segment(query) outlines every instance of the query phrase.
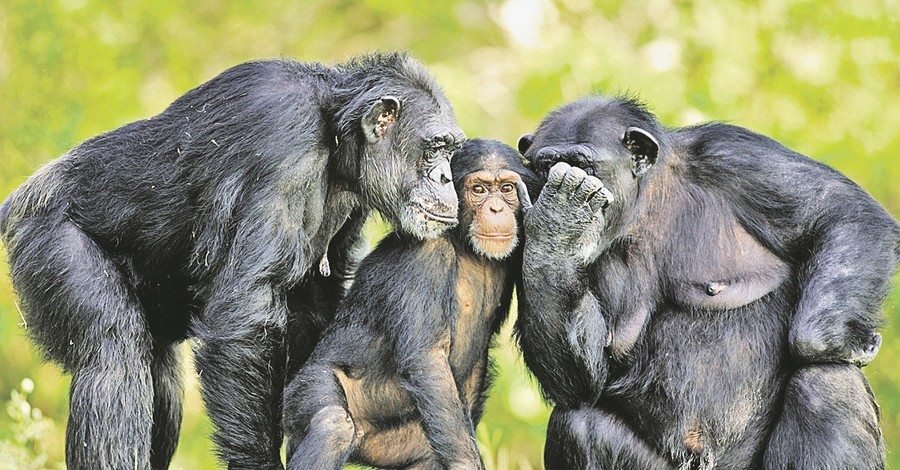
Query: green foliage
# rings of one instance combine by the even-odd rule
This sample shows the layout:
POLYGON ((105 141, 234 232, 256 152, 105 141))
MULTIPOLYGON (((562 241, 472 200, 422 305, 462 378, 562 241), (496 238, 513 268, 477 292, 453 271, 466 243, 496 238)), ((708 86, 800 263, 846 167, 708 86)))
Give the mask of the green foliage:
MULTIPOLYGON (((684 125, 703 120, 724 120, 766 134, 849 175, 897 217, 900 211, 900 105, 900 80, 895 59, 900 55, 900 3, 888 0, 824 1, 664 0, 449 0, 445 2, 276 0, 262 4, 232 0, 195 0, 186 7, 176 2, 75 0, 7 0, 0 3, 0 199, 40 166, 86 138, 159 112, 181 94, 235 63, 258 58, 285 57, 333 63, 370 50, 406 49, 421 59, 434 73, 455 106, 459 122, 468 135, 490 137, 514 144, 520 134, 531 131, 548 110, 596 90, 638 94, 668 125, 684 125)), ((510 341, 507 326, 495 352, 497 376, 478 435, 489 468, 539 468, 548 412, 510 341)), ((27 401, 57 423, 65 422, 68 380, 54 365, 44 365, 26 337, 27 329, 13 299, 4 253, 0 257, 0 396, 15 390, 24 376, 40 384, 27 401)), ((900 360, 900 292, 895 291, 884 304, 889 320, 880 356, 865 370, 880 403, 891 468, 900 462, 900 372, 894 365, 900 360)), ((173 468, 216 468, 206 420, 196 388, 196 377, 188 365, 186 407, 182 437, 173 468)), ((62 462, 64 426, 49 427, 39 454, 27 453, 23 466, 46 452, 46 462, 62 462)), ((10 433, 22 422, 0 414, 0 439, 18 445, 10 433)), ((383 235, 384 226, 372 223, 365 232, 373 240, 383 235)))
POLYGON ((65 465, 61 462, 51 462, 47 449, 49 437, 56 431, 54 422, 43 415, 39 408, 32 407, 28 400, 28 396, 34 389, 34 382, 27 378, 21 381, 20 387, 11 391, 10 399, 6 405, 6 412, 9 419, 0 430, 0 468, 23 470, 38 470, 54 468, 64 469, 65 465))

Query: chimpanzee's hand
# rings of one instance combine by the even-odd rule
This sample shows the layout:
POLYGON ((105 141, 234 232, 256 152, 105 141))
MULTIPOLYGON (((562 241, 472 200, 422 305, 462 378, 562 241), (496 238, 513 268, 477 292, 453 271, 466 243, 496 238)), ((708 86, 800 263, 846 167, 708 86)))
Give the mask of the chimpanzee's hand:
POLYGON ((876 356, 882 344, 882 335, 875 330, 867 331, 861 331, 856 328, 851 328, 844 324, 835 322, 824 325, 813 331, 805 330, 806 335, 797 334, 804 331, 795 329, 790 332, 789 343, 795 360, 800 363, 847 363, 862 367, 870 363, 876 356))
POLYGON ((882 337, 880 333, 872 332, 864 339, 858 347, 853 350, 850 357, 849 362, 861 367, 870 363, 875 357, 880 349, 882 342, 882 337))
POLYGON ((528 249, 538 256, 544 256, 549 253, 554 254, 554 259, 575 259, 582 264, 588 264, 596 258, 601 249, 600 242, 605 226, 605 218, 602 210, 614 201, 613 195, 598 178, 589 175, 583 170, 561 161, 552 167, 549 173, 547 182, 534 206, 525 213, 524 225, 528 249))

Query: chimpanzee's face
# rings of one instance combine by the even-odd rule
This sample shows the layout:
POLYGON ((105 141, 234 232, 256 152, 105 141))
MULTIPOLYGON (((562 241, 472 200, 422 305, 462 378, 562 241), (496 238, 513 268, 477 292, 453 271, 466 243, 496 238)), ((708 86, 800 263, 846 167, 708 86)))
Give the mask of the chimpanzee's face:
POLYGON ((442 97, 438 99, 419 90, 410 89, 396 95, 385 96, 375 103, 363 119, 366 146, 360 173, 363 198, 392 222, 397 229, 421 239, 433 238, 457 224, 458 208, 457 194, 452 183, 450 160, 453 153, 465 140, 465 135, 457 125, 451 108, 442 97))
POLYGON ((655 163, 659 147, 657 140, 646 128, 653 129, 655 125, 642 114, 613 101, 597 97, 577 101, 551 113, 540 125, 534 135, 524 135, 519 142, 519 149, 531 163, 533 169, 545 179, 550 169, 559 161, 584 170, 587 174, 598 177, 618 200, 631 200, 637 189, 637 182, 655 163))
POLYGON ((468 228, 468 236, 471 246, 477 254, 494 259, 503 259, 510 255, 517 245, 518 234, 516 213, 520 205, 517 188, 522 179, 518 174, 509 170, 493 168, 476 171, 465 176, 461 190, 462 205, 461 210, 462 219, 468 228))
POLYGON ((504 259, 513 253, 518 244, 521 207, 531 206, 527 185, 535 183, 536 177, 532 171, 525 167, 518 153, 506 144, 494 140, 474 139, 467 142, 455 153, 451 164, 456 188, 459 194, 460 204, 459 215, 460 225, 456 232, 458 238, 478 255, 497 260, 504 259))

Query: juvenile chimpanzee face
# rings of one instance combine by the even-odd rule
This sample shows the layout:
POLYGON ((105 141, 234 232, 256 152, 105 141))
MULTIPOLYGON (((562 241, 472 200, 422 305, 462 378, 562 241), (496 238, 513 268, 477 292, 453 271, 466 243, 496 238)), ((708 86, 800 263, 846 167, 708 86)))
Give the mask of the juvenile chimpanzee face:
POLYGON ((363 119, 363 124, 366 141, 365 155, 361 167, 363 197, 391 221, 398 229, 421 239, 434 238, 458 222, 458 199, 452 183, 450 160, 453 153, 465 140, 465 136, 455 121, 451 107, 442 96, 437 97, 418 89, 404 89, 403 94, 383 96, 375 103, 363 119))
POLYGON ((580 168, 588 174, 599 178, 619 202, 632 200, 637 192, 638 180, 655 164, 660 145, 655 135, 663 135, 655 118, 640 105, 631 101, 613 101, 599 96, 580 100, 558 109, 545 118, 533 135, 524 135, 519 142, 519 149, 531 163, 533 167, 545 180, 552 166, 561 161, 580 168))
POLYGON ((493 259, 503 259, 510 255, 518 244, 518 210, 528 196, 524 181, 533 183, 536 178, 533 173, 524 166, 516 151, 497 141, 477 139, 466 142, 455 154, 452 164, 455 183, 460 199, 460 225, 458 233, 472 248, 475 253, 493 259))
POLYGON ((505 169, 493 168, 474 172, 464 177, 461 194, 463 205, 463 222, 468 228, 468 235, 471 245, 476 253, 493 259, 501 259, 507 257, 516 247, 518 238, 516 212, 520 205, 517 188, 522 179, 517 173, 505 169))

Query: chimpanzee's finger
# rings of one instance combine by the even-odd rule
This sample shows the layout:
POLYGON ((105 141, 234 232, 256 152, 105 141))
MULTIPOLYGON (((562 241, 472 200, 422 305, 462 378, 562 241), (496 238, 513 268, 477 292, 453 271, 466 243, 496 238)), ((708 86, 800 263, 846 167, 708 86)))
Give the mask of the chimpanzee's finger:
POLYGON ((520 180, 517 184, 517 192, 520 204, 523 211, 529 211, 533 206, 529 196, 526 184, 520 180))
POLYGON ((609 205, 616 200, 613 194, 607 187, 602 187, 592 195, 588 201, 590 207, 592 212, 595 213, 609 206, 609 205))
POLYGON ((582 169, 577 167, 569 167, 567 170, 559 189, 559 193, 566 199, 571 199, 575 197, 577 190, 581 184, 588 176, 586 172, 582 169))
POLYGON ((542 195, 545 194, 549 197, 555 195, 559 189, 566 175, 568 169, 572 167, 564 162, 558 162, 550 169, 548 176, 547 181, 542 191, 542 195))
POLYGON ((598 191, 604 188, 603 183, 597 178, 593 176, 587 175, 575 192, 572 198, 573 202, 579 205, 586 204, 589 199, 598 191))

